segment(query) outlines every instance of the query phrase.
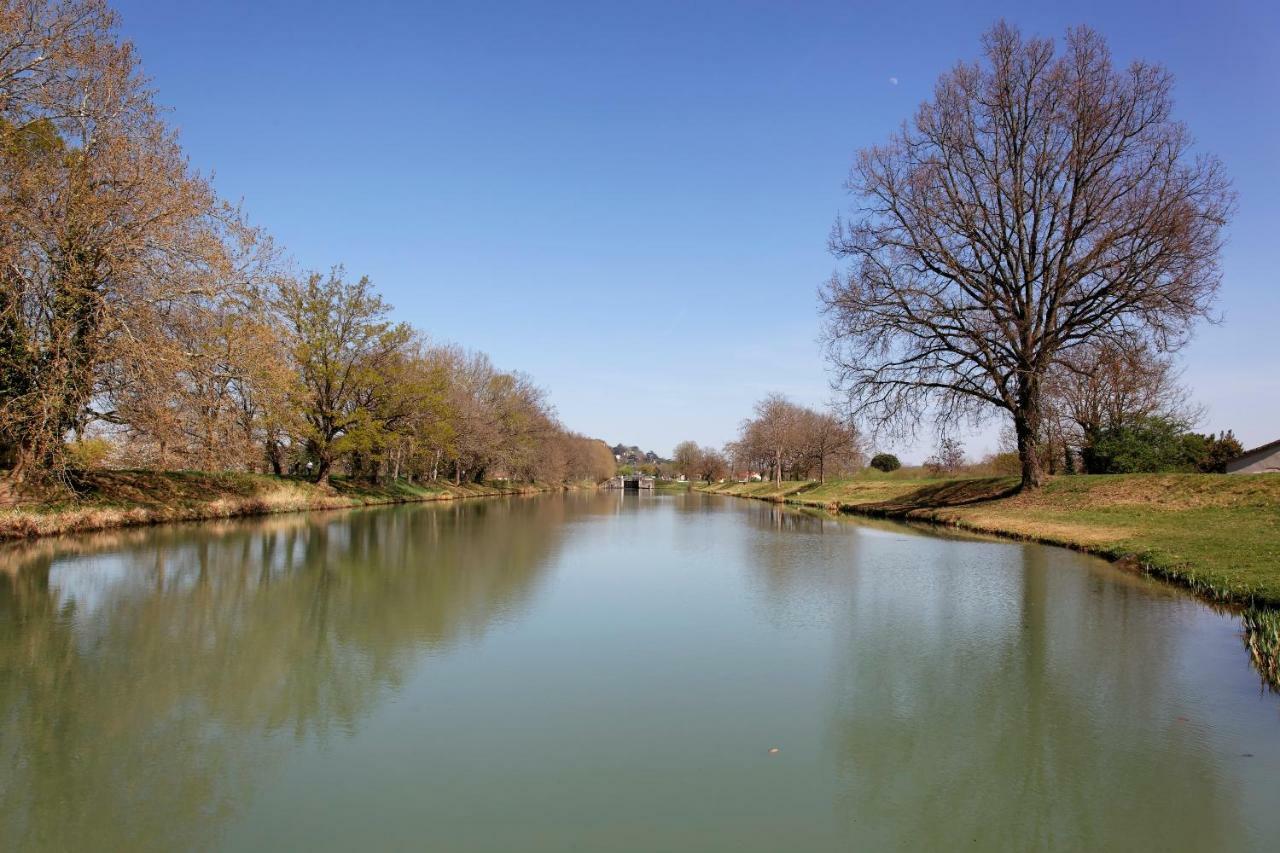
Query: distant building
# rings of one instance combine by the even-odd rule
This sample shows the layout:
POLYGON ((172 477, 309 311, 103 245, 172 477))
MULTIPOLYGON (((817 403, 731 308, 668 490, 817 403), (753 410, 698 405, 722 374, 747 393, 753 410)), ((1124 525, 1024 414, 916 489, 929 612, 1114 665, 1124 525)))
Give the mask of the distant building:
POLYGON ((1230 474, 1235 473, 1255 474, 1260 473, 1280 473, 1280 439, 1247 451, 1240 456, 1226 464, 1226 472, 1230 474))

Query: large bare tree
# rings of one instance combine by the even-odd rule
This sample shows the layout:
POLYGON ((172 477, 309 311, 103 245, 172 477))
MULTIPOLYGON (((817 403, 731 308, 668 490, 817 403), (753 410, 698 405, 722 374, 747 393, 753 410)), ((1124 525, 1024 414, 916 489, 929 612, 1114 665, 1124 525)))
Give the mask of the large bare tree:
POLYGON ((880 428, 913 431, 930 412, 939 422, 1001 409, 1012 417, 1025 488, 1037 486, 1045 479, 1037 447, 1042 431, 1044 379, 1054 364, 1077 347, 1110 339, 1143 338, 1164 352, 1183 344, 1195 320, 1206 316, 1219 285, 1220 234, 1233 206, 1233 195, 1216 159, 1193 155, 1187 129, 1172 117, 1171 78, 1166 69, 1139 61, 1118 69, 1102 36, 1086 27, 1068 31, 1061 54, 1049 39, 1024 39, 1015 28, 1000 22, 983 39, 985 63, 962 63, 939 79, 932 97, 888 143, 861 151, 846 186, 860 200, 852 220, 836 222, 830 248, 850 265, 823 289, 830 357, 856 411, 880 428))

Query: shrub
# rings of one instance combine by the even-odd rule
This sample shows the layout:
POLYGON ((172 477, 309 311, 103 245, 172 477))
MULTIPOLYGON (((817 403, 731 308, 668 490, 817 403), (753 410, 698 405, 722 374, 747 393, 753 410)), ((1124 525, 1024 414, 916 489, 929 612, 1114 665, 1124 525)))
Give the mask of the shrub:
POLYGON ((901 462, 895 455, 887 453, 879 453, 871 458, 869 463, 871 467, 886 473, 894 471, 901 467, 901 462))
POLYGON ((1211 434, 1200 436, 1189 434, 1186 438, 1188 442, 1198 445, 1196 456, 1196 466, 1198 471, 1205 473, 1225 473, 1227 463, 1244 453, 1244 449, 1231 430, 1215 435, 1211 434))
POLYGON ((100 437, 92 437, 68 444, 65 449, 67 462, 70 468, 82 471, 95 469, 101 467, 111 453, 112 445, 107 439, 100 437))
POLYGON ((1188 432, 1178 421, 1165 417, 1155 416, 1141 419, 1134 423, 1102 431, 1091 445, 1083 449, 1082 458, 1089 473, 1225 472, 1225 464, 1243 451, 1231 432, 1205 435, 1188 432))
POLYGON ((1019 475, 1021 471, 1021 461, 1019 455, 1015 452, 999 452, 991 455, 984 460, 983 465, 988 468, 994 475, 1003 476, 1019 475))

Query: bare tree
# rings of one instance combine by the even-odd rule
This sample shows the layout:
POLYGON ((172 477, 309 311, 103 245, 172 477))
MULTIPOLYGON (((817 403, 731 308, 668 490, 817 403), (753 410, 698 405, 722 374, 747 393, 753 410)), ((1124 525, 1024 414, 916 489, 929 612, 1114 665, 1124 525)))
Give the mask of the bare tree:
POLYGON ((940 439, 934 454, 924 462, 924 467, 932 474, 946 473, 950 474, 959 471, 965 464, 964 446, 957 440, 951 437, 945 436, 940 439))
POLYGON ((806 474, 816 468, 819 482, 825 483, 827 475, 833 468, 847 469, 853 467, 862 453, 858 433, 851 423, 829 412, 820 412, 806 408, 801 410, 797 437, 805 462, 806 474))
POLYGON ((881 429, 912 432, 930 410, 940 423, 1001 408, 1012 417, 1025 487, 1037 487, 1045 478, 1037 446, 1042 432, 1044 380, 1054 364, 1082 345, 1138 336, 1164 352, 1183 344, 1195 320, 1206 316, 1218 287, 1221 231, 1233 207, 1233 195, 1216 159, 1191 155, 1189 134, 1172 116, 1171 77, 1162 67, 1139 62, 1118 70, 1102 37, 1086 27, 1070 30, 1060 56, 1049 39, 1025 39, 1013 27, 1000 22, 984 37, 986 64, 960 64, 938 81, 933 97, 889 143, 862 151, 846 186, 861 200, 852 223, 836 222, 830 248, 851 267, 823 288, 830 357, 856 411, 881 429))
POLYGON ((698 474, 697 470, 701 456, 701 450, 696 441, 681 441, 673 450, 673 460, 677 473, 691 479, 696 478, 698 474))
POLYGON ((772 478, 777 485, 781 483, 784 470, 793 461, 799 443, 797 437, 803 410, 781 394, 774 393, 769 395, 755 405, 756 417, 743 425, 744 441, 766 460, 772 472, 772 478))
POLYGON ((695 468, 698 479, 710 483, 728 475, 728 462, 723 454, 711 447, 699 447, 695 468))

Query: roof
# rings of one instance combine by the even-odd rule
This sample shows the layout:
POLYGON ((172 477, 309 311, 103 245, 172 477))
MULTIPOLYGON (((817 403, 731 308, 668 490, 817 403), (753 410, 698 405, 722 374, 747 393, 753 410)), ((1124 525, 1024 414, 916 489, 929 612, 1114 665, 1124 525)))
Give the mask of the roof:
POLYGON ((1235 459, 1241 459, 1262 452, 1270 451, 1276 449, 1280 449, 1280 439, 1271 442, 1245 451, 1235 459))

